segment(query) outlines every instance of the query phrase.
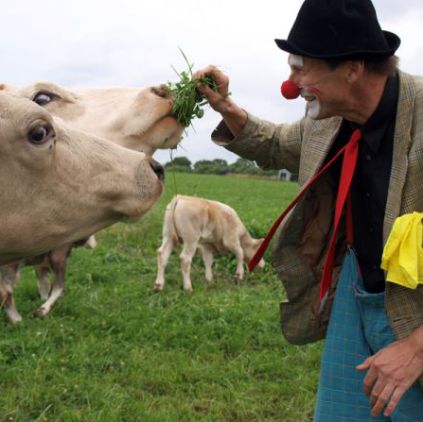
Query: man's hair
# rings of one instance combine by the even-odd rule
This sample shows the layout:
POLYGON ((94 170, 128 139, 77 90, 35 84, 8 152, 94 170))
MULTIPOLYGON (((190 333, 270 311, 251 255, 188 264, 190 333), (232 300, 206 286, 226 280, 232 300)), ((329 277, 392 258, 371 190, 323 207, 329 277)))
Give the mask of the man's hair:
MULTIPOLYGON (((391 76, 396 72, 398 68, 399 58, 394 55, 389 56, 358 59, 353 60, 363 60, 365 69, 369 72, 380 75, 385 76, 391 76)), ((324 61, 326 62, 330 69, 335 70, 339 65, 348 60, 342 59, 325 59, 324 61)))

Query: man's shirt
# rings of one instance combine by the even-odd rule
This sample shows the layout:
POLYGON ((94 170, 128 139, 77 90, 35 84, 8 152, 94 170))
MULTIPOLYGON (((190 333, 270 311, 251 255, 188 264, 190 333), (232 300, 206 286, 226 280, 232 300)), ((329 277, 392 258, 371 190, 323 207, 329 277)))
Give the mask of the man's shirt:
MULTIPOLYGON (((361 127, 363 136, 359 144, 359 151, 356 168, 351 189, 354 240, 353 244, 362 272, 365 289, 370 292, 380 292, 384 290, 385 284, 384 272, 380 267, 383 248, 383 224, 388 193, 392 161, 396 109, 398 98, 398 74, 387 80, 384 92, 377 108, 366 124, 361 127)), ((347 143, 353 131, 357 126, 348 121, 344 120, 338 135, 330 152, 329 157, 333 156, 341 147, 347 143)), ((335 177, 339 180, 340 170, 340 163, 333 169, 335 177)))

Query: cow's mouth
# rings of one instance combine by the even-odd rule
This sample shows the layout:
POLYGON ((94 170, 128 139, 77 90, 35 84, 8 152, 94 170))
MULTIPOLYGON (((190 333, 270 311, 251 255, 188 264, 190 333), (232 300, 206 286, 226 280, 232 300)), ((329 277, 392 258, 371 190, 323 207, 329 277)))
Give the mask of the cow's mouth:
POLYGON ((162 141, 162 145, 167 148, 169 144, 173 145, 176 141, 177 144, 182 138, 183 131, 185 130, 185 126, 178 121, 172 111, 171 111, 158 118, 153 126, 161 126, 165 128, 167 135, 162 141))
POLYGON ((159 119, 155 122, 158 123, 159 123, 167 119, 169 119, 177 123, 176 117, 175 116, 172 111, 168 113, 158 118, 159 119))
POLYGON ((161 182, 164 182, 165 177, 165 173, 164 168, 160 163, 155 160, 151 158, 149 161, 150 166, 161 182))

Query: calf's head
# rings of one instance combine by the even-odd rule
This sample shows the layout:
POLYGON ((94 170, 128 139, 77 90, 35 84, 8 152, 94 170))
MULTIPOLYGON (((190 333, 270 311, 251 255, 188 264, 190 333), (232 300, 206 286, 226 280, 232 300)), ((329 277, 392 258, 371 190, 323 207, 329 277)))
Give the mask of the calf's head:
POLYGON ((64 243, 85 237, 119 220, 137 219, 147 212, 159 197, 162 191, 162 167, 143 153, 125 148, 87 133, 68 128, 60 119, 55 118, 46 110, 29 100, 0 89, 0 264, 21 257, 42 253, 64 243))
MULTIPOLYGON (((244 258, 246 262, 249 262, 253 257, 259 248, 262 243, 264 239, 264 238, 257 239, 253 238, 247 233, 246 234, 246 235, 241 238, 241 243, 244 253, 244 258)), ((259 268, 263 268, 265 266, 265 262, 262 258, 257 265, 259 268)))

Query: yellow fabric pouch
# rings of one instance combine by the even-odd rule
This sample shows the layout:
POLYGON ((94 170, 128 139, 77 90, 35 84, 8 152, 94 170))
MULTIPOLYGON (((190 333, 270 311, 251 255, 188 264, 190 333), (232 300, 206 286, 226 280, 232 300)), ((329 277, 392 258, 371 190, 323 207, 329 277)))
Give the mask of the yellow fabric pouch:
POLYGON ((387 272, 386 280, 412 289, 417 288, 419 284, 423 284, 423 213, 414 212, 400 216, 396 219, 383 251, 381 267, 387 272))

